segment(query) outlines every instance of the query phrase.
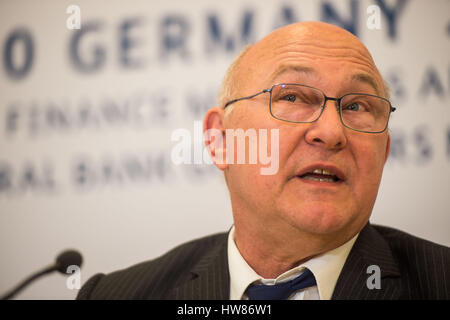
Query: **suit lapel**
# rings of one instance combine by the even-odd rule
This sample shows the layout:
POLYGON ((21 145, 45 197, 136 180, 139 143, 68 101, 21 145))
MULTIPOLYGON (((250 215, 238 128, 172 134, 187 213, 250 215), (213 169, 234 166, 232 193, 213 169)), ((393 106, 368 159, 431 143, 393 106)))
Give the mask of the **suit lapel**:
MULTIPOLYGON (((369 222, 361 231, 345 263, 338 279, 332 296, 333 300, 354 299, 397 299, 401 297, 401 289, 400 272, 388 243, 369 222), (372 265, 378 266, 381 272, 380 289, 369 289, 367 285, 368 279, 374 273, 366 270, 372 265)), ((210 250, 188 274, 188 277, 173 290, 167 299, 202 300, 229 300, 230 284, 227 251, 227 237, 224 237, 220 242, 210 250)))
POLYGON ((338 300, 347 299, 399 299, 401 292, 400 271, 389 246, 385 239, 381 236, 375 228, 368 223, 361 231, 346 261, 336 284, 332 299, 338 300), (380 281, 381 289, 375 288, 369 289, 367 283, 372 284, 373 275, 375 274, 373 270, 368 270, 368 266, 378 266, 381 274, 380 281))
POLYGON ((229 277, 227 250, 227 237, 225 236, 223 240, 210 250, 189 273, 189 278, 174 289, 169 299, 196 300, 225 300, 229 299, 230 282, 229 277))

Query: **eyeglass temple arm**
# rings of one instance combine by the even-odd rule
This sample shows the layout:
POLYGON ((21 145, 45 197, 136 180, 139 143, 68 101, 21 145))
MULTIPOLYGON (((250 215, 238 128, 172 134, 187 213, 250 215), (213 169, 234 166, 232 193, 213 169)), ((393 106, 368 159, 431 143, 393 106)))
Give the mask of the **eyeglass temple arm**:
POLYGON ((257 93, 250 96, 240 98, 229 101, 225 104, 223 108, 225 109, 228 106, 236 102, 247 99, 250 99, 259 95, 263 93, 270 92, 271 92, 271 89, 265 89, 257 93))

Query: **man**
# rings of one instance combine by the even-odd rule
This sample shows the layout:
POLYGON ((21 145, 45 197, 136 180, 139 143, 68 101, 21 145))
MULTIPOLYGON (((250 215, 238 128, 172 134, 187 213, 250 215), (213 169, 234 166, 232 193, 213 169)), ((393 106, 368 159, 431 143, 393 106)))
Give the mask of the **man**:
MULTIPOLYGON (((390 113, 395 110, 390 103, 388 90, 369 52, 356 37, 341 28, 320 22, 307 22, 294 24, 278 29, 254 45, 246 48, 231 66, 225 78, 219 100, 220 106, 209 110, 205 117, 204 124, 209 151, 216 166, 223 171, 230 192, 234 223, 230 232, 211 236, 182 245, 159 258, 107 275, 99 274, 90 279, 80 291, 78 298, 83 299, 450 299, 450 249, 390 228, 373 226, 368 222, 377 194, 384 166, 389 154, 390 136, 387 127, 390 113), (229 129, 265 129, 279 136, 278 144, 268 143, 269 151, 278 156, 279 168, 275 174, 261 174, 262 162, 235 165, 236 154, 243 151, 227 143, 229 129), (209 132, 215 133, 215 139, 208 139, 209 132)), ((247 147, 244 151, 248 159, 250 151, 247 147)))

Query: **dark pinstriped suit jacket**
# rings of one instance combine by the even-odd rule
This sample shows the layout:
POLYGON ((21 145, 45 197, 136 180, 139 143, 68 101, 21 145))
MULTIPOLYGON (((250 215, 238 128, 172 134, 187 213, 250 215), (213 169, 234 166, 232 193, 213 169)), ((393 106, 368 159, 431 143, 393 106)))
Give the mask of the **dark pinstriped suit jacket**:
MULTIPOLYGON (((360 233, 346 261, 336 284, 332 299, 450 299, 450 248, 439 245, 391 228, 372 225, 368 223, 360 233), (371 265, 378 265, 381 270, 381 288, 369 290, 366 283, 369 275, 366 268, 371 265)), ((186 243, 157 258, 108 275, 98 274, 92 277, 80 290, 77 299, 229 299, 229 278, 227 252, 227 233, 221 233, 186 243)))

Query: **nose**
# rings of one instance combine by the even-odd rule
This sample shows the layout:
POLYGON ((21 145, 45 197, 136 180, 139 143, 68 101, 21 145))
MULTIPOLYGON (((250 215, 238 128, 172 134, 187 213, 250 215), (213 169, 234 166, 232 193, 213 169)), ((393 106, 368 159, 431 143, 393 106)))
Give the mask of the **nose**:
POLYGON ((306 141, 310 144, 319 146, 328 150, 338 150, 344 148, 347 143, 346 130, 341 121, 337 106, 337 101, 328 100, 325 105, 320 117, 308 127, 305 137, 306 141))

